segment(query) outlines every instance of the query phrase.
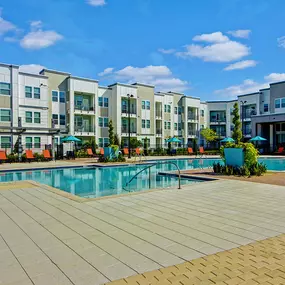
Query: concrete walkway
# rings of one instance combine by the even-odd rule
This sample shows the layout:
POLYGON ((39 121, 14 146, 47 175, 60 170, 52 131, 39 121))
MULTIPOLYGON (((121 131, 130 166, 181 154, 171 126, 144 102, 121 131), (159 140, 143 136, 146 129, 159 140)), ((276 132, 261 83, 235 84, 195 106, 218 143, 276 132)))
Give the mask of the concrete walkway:
POLYGON ((27 182, 4 184, 0 187, 0 284, 22 285, 33 284, 74 284, 79 285, 100 284, 180 264, 212 254, 235 248, 285 233, 285 187, 278 186, 236 181, 225 180, 187 185, 181 190, 171 189, 92 201, 81 203, 48 190, 44 187, 32 185, 27 182))

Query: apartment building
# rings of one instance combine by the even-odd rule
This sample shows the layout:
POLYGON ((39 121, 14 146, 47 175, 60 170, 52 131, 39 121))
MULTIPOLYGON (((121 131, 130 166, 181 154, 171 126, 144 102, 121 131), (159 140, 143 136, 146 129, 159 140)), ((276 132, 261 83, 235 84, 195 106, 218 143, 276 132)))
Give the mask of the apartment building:
POLYGON ((39 74, 31 74, 20 72, 18 66, 14 65, 0 64, 0 142, 1 148, 12 152, 20 134, 21 143, 24 149, 28 148, 39 152, 43 149, 60 143, 60 139, 67 135, 73 135, 82 139, 83 143, 91 138, 95 138, 97 144, 101 147, 109 145, 108 126, 111 119, 115 130, 124 145, 128 145, 129 131, 131 137, 135 137, 143 142, 147 139, 147 144, 151 147, 166 147, 165 139, 175 136, 181 140, 181 145, 192 145, 195 141, 201 145, 206 144, 200 134, 201 129, 208 127, 215 130, 220 139, 230 137, 233 129, 232 114, 234 103, 239 102, 244 138, 249 139, 253 136, 260 135, 268 139, 271 148, 285 142, 285 82, 271 83, 269 88, 260 90, 255 93, 247 94, 238 96, 236 100, 226 101, 213 101, 203 102, 198 98, 175 92, 156 92, 155 86, 139 83, 129 84, 117 83, 107 86, 100 86, 97 80, 73 76, 69 73, 46 69, 42 70, 39 74))

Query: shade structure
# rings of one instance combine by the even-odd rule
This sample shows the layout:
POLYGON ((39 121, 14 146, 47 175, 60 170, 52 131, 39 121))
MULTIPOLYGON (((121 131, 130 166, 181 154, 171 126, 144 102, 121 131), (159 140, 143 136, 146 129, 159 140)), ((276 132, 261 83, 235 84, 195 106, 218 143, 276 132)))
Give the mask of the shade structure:
POLYGON ((67 137, 62 139, 62 142, 80 142, 81 140, 73 136, 69 136, 67 137))
POLYGON ((219 142, 225 143, 228 142, 235 142, 234 139, 233 139, 229 137, 225 138, 219 142))
POLYGON ((178 139, 179 138, 173 137, 171 138, 166 141, 167 143, 171 143, 175 142, 179 143, 182 141, 178 139))
POLYGON ((266 141, 268 140, 264 138, 259 136, 257 136, 249 140, 252 142, 262 141, 266 141))

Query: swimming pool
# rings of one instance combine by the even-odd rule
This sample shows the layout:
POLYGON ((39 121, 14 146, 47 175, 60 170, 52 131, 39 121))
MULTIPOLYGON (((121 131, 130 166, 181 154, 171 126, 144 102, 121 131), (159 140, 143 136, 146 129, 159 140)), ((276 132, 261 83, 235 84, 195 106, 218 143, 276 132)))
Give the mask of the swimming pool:
MULTIPOLYGON (((146 165, 130 165, 113 167, 98 167, 94 166, 90 167, 51 169, 10 172, 0 172, 0 182, 6 182, 24 180, 31 180, 54 187, 78 196, 91 198, 121 194, 129 192, 143 191, 148 189, 172 187, 177 187, 178 183, 177 177, 165 175, 158 175, 159 172, 175 171, 176 167, 171 164, 159 164, 151 168, 150 174, 147 170, 143 172, 127 186, 126 185, 134 175, 147 166, 146 165), (149 183, 150 176, 150 185, 149 183)), ((221 159, 169 159, 161 161, 175 161, 181 170, 204 168, 212 167, 214 162, 221 162, 221 159)), ((265 163, 269 170, 285 171, 285 159, 269 158, 262 158, 258 160, 265 163)), ((181 185, 202 182, 201 180, 181 179, 181 185)))

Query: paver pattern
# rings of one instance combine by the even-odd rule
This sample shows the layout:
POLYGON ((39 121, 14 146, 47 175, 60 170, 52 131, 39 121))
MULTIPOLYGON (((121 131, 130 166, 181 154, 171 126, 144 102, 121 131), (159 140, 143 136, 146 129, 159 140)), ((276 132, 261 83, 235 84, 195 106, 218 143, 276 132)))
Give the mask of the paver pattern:
MULTIPOLYGON (((187 185, 180 190, 170 189, 98 200, 81 202, 48 190, 49 187, 32 185, 28 186, 28 182, 1 184, 0 193, 0 284, 10 285, 43 284, 74 284, 79 285, 102 284, 132 276, 133 280, 127 278, 129 284, 139 284, 135 276, 142 274, 151 276, 152 272, 171 272, 171 276, 157 284, 168 284, 162 282, 178 282, 173 274, 180 267, 176 264, 193 264, 186 261, 203 260, 215 263, 208 255, 219 256, 236 248, 236 253, 246 245, 285 233, 285 187, 236 181, 225 180, 187 185)), ((216 267, 212 264, 206 267, 211 278, 216 267)), ((199 284, 212 284, 206 279, 201 282, 198 276, 194 276, 199 284)), ((261 244, 272 244, 270 239, 260 243, 260 252, 264 251, 261 244)), ((265 266, 260 256, 254 260, 258 260, 261 269, 265 266)), ((242 265, 251 266, 250 262, 241 260, 242 265)), ((227 281, 220 278, 213 279, 216 283, 227 281)), ((279 247, 283 248, 283 240, 281 236, 279 247)), ((248 249, 247 256, 252 253, 248 249)), ((157 280, 153 277, 152 282, 157 280)))

